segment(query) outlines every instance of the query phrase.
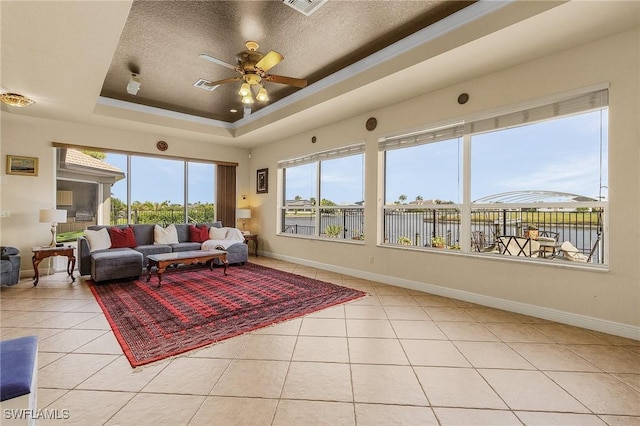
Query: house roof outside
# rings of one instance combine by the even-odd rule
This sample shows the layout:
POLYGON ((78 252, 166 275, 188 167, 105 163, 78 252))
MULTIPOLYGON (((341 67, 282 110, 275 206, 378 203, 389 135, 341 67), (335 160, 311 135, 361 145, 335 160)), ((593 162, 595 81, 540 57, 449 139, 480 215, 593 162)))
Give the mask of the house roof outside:
POLYGON ((77 180, 78 176, 83 176, 90 180, 96 180, 105 183, 114 183, 126 177, 126 173, 114 166, 80 151, 72 148, 59 148, 58 177, 64 178, 73 175, 77 180))

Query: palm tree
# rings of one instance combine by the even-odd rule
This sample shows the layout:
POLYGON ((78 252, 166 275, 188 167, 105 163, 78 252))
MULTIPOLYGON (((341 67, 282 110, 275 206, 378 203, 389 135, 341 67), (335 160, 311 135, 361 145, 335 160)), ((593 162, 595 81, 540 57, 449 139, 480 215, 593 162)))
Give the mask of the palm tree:
POLYGON ((407 196, 403 194, 401 194, 398 198, 399 201, 404 204, 406 201, 407 200, 407 196))

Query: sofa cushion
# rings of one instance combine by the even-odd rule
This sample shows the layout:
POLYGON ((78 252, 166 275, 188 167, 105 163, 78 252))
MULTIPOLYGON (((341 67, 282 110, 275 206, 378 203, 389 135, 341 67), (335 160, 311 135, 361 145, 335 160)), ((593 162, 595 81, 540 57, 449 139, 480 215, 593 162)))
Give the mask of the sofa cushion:
POLYGON ((127 248, 118 248, 92 253, 91 258, 91 276, 94 281, 98 282, 108 280, 132 277, 137 277, 142 273, 143 261, 143 255, 138 251, 127 248))
POLYGON ((3 256, 18 255, 19 253, 19 249, 9 246, 2 246, 0 250, 0 255, 3 256))
POLYGON ((0 260, 0 273, 11 272, 13 268, 13 267, 12 263, 8 260, 0 260))
POLYGON ((189 224, 189 241, 194 242, 201 243, 209 239, 209 231, 206 226, 201 225, 197 227, 189 224))
POLYGON ((136 224, 134 225, 130 225, 134 232, 136 239, 138 245, 150 245, 154 243, 154 232, 155 224, 136 224))
POLYGON ((111 248, 133 248, 138 245, 132 228, 126 228, 122 229, 115 227, 109 228, 109 232, 111 240, 111 248))
POLYGON ((192 226, 191 225, 183 223, 184 224, 174 224, 175 227, 177 232, 178 240, 179 243, 185 242, 189 242, 190 241, 189 236, 189 226, 192 226))
POLYGON ((175 244, 179 243, 177 232, 175 225, 171 224, 165 228, 163 228, 159 225, 154 225, 154 244, 163 244, 161 245, 175 244))
POLYGON ((167 253, 172 252, 172 248, 168 245, 153 244, 149 245, 136 246, 135 250, 143 254, 143 265, 147 266, 146 265, 146 259, 148 255, 167 253))
POLYGON ((201 249, 201 243, 195 242, 180 242, 182 243, 172 244, 170 245, 172 252, 192 251, 196 251, 201 249))
POLYGON ((111 240, 110 235, 107 228, 102 228, 98 230, 90 230, 88 229, 84 231, 87 240, 89 245, 90 252, 93 252, 99 250, 109 249, 111 246, 111 240))

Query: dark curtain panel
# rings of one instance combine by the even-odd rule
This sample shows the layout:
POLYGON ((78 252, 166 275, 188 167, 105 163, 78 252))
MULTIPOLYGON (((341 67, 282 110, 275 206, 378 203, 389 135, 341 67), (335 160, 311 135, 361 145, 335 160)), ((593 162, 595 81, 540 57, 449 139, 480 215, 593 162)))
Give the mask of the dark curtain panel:
POLYGON ((222 222, 223 226, 233 227, 237 226, 235 217, 236 201, 236 166, 216 165, 216 219, 222 222))

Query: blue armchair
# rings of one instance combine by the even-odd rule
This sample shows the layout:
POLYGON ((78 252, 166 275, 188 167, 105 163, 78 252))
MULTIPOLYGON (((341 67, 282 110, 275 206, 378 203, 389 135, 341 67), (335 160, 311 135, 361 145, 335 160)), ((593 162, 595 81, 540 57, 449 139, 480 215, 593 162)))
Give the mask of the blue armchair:
POLYGON ((18 283, 20 275, 20 257, 18 248, 7 246, 0 246, 0 285, 5 286, 5 285, 10 286, 18 283))

